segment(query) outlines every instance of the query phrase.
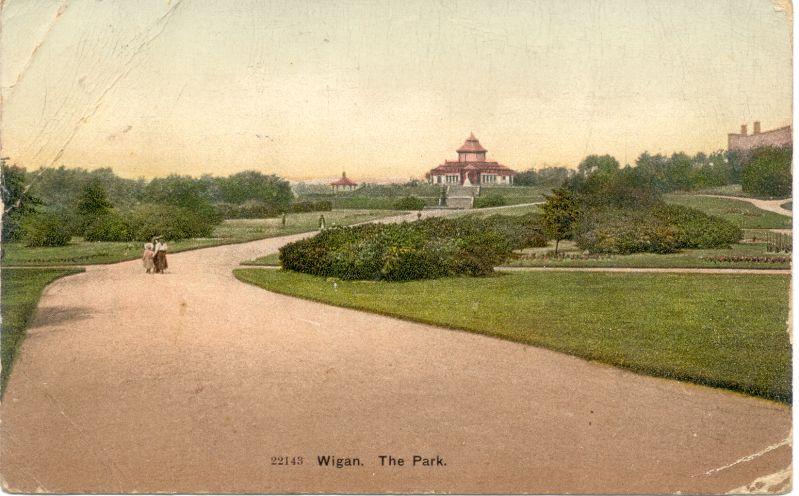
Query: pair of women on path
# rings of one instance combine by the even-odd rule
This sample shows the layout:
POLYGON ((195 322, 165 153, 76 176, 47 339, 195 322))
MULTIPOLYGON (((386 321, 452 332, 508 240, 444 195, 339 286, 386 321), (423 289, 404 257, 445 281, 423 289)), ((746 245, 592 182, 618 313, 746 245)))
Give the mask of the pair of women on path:
POLYGON ((168 247, 166 242, 162 242, 160 237, 155 237, 151 243, 145 243, 144 251, 142 259, 146 273, 163 273, 168 267, 166 255, 168 247))

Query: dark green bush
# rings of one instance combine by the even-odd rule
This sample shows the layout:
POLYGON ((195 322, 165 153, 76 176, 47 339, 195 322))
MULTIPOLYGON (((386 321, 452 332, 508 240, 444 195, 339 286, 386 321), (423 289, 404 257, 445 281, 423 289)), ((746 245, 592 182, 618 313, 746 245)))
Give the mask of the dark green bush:
POLYGON ((133 230, 130 224, 117 212, 113 210, 95 216, 93 220, 89 221, 84 231, 83 236, 86 241, 129 241, 133 240, 134 236, 133 230))
POLYGON ((653 208, 652 213, 657 219, 675 227, 677 232, 679 248, 697 248, 701 249, 726 247, 739 241, 742 236, 742 231, 732 223, 721 218, 709 215, 696 209, 683 206, 662 204, 653 208))
POLYGON ((606 253, 625 254, 641 252, 662 253, 670 253, 687 248, 715 248, 728 246, 738 241, 742 234, 740 230, 729 222, 687 207, 658 204, 651 208, 633 209, 615 209, 609 208, 592 210, 582 215, 576 229, 576 241, 578 246, 593 253, 606 253))
POLYGON ((24 216, 21 223, 22 239, 26 247, 48 247, 63 246, 69 243, 71 235, 68 225, 60 216, 50 213, 34 213, 24 216))
POLYGON ((576 228, 576 235, 575 240, 578 246, 593 253, 602 253, 625 254, 640 252, 665 253, 672 253, 679 249, 678 231, 676 227, 670 225, 652 216, 651 212, 645 211, 610 209, 605 209, 600 211, 593 211, 583 215, 576 228))
POLYGON ((511 245, 514 250, 537 247, 546 247, 549 239, 545 233, 542 221, 542 217, 540 214, 531 213, 519 216, 502 215, 496 214, 488 217, 484 220, 491 228, 504 236, 511 245))
POLYGON ((473 208, 482 208, 504 206, 507 204, 505 197, 499 194, 491 193, 484 196, 479 196, 474 199, 473 208))
POLYGON ((288 211, 291 213, 300 213, 322 211, 332 211, 332 201, 328 200, 319 200, 317 201, 300 201, 291 203, 288 211))
POLYGON ((394 202, 393 208, 399 210, 422 210, 425 206, 425 201, 417 197, 413 196, 408 196, 398 200, 394 202))
POLYGON ((392 224, 371 224, 359 226, 332 228, 312 237, 288 244, 280 249, 280 259, 284 268, 320 276, 337 277, 343 279, 389 280, 397 281, 432 278, 455 275, 487 275, 493 272, 493 267, 511 256, 512 250, 511 242, 498 230, 485 220, 469 217, 457 219, 432 218, 410 223, 392 224))
POLYGON ((766 197, 786 197, 791 195, 792 177, 791 172, 792 148, 782 148, 766 147, 755 150, 752 154, 751 158, 744 167, 741 180, 742 190, 747 193, 757 196, 766 197))
POLYGON ((219 223, 219 218, 204 212, 197 212, 187 208, 170 205, 144 204, 132 209, 130 222, 133 232, 133 237, 137 240, 144 241, 149 240, 155 236, 162 236, 166 239, 171 240, 210 237, 214 227, 219 223))

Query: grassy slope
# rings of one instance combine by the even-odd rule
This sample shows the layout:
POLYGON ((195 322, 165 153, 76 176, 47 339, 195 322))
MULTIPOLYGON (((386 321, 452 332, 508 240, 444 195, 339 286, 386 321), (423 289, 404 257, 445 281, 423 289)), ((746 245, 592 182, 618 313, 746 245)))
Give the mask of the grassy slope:
POLYGON ((16 354, 24 338, 27 326, 35 310, 43 289, 54 280, 64 276, 82 272, 84 269, 66 269, 62 270, 48 269, 3 269, 0 273, 2 278, 2 335, 0 346, 2 365, 2 374, 0 378, 0 387, 4 391, 11 371, 16 354))
POLYGON ((487 278, 452 278, 402 283, 338 281, 336 290, 329 280, 285 271, 241 269, 234 272, 238 279, 273 291, 341 306, 361 309, 411 320, 472 331, 560 351, 649 374, 727 388, 782 401, 791 401, 791 349, 786 330, 789 276, 759 275, 633 274, 615 273, 519 273, 487 278))
MULTIPOLYGON (((3 265, 82 265, 111 263, 139 258, 141 254, 142 242, 85 242, 81 240, 74 240, 69 245, 61 247, 28 248, 19 243, 6 244, 3 265)), ((175 241, 170 243, 170 253, 218 245, 244 242, 271 237, 300 233, 317 229, 320 212, 311 213, 291 214, 287 217, 287 225, 283 229, 280 218, 262 219, 243 219, 227 220, 215 228, 212 238, 175 241)), ((324 213, 327 225, 346 225, 403 214, 399 211, 365 210, 343 210, 324 213)))
POLYGON ((772 228, 789 229, 792 221, 790 217, 762 210, 743 200, 728 199, 682 194, 668 194, 663 197, 669 203, 682 205, 698 209, 708 214, 718 216, 727 220, 742 228, 751 229, 768 229, 772 228))

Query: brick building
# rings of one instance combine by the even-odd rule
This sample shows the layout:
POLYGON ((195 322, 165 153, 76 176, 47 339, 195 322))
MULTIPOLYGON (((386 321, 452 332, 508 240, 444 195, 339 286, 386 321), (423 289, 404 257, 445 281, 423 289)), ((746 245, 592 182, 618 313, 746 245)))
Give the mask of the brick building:
POLYGON ((458 150, 458 161, 447 161, 431 170, 426 175, 429 183, 434 184, 460 185, 467 186, 476 186, 489 184, 494 185, 511 185, 516 172, 509 168, 496 162, 486 161, 487 150, 482 147, 476 137, 472 134, 458 150))
POLYGON ((792 130, 790 125, 766 131, 761 131, 761 125, 759 121, 755 121, 753 125, 753 134, 748 134, 746 124, 741 126, 741 132, 737 134, 733 133, 728 133, 728 150, 732 151, 747 152, 759 147, 767 146, 782 147, 792 146, 792 130))

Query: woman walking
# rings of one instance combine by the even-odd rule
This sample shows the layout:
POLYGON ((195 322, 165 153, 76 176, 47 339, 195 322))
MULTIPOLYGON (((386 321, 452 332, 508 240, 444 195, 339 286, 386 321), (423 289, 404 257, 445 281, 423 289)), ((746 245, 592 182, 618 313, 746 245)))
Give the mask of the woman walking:
POLYGON ((155 253, 154 257, 155 273, 163 273, 168 268, 167 257, 166 259, 167 251, 168 247, 166 242, 162 242, 159 236, 155 244, 155 253))

